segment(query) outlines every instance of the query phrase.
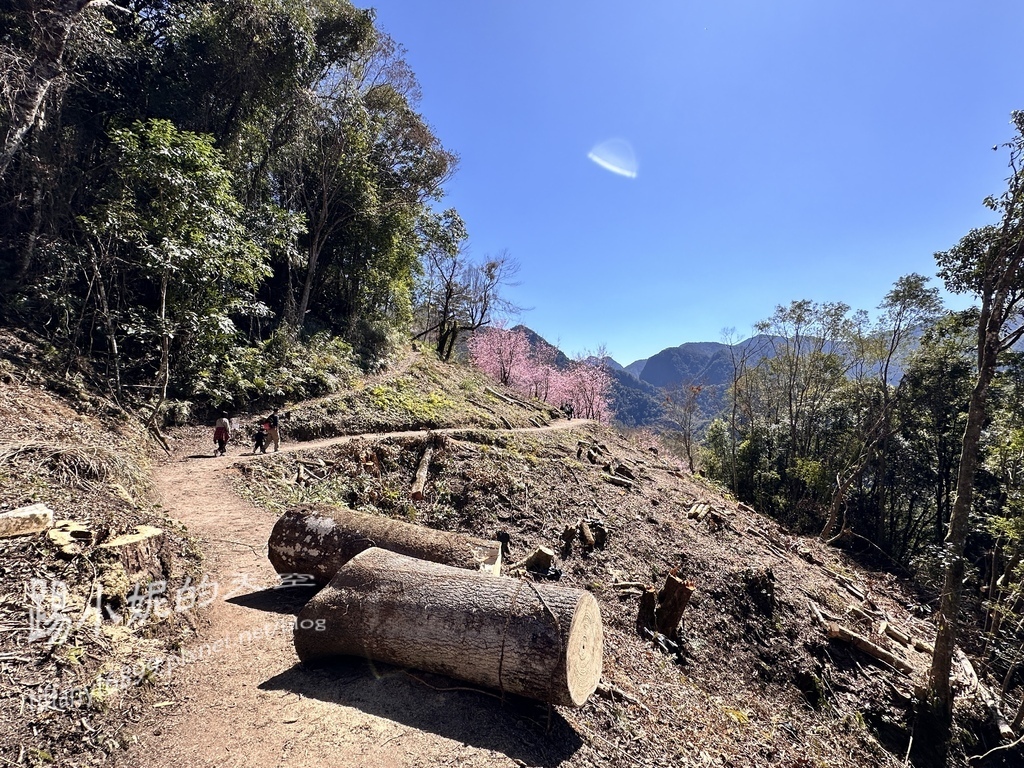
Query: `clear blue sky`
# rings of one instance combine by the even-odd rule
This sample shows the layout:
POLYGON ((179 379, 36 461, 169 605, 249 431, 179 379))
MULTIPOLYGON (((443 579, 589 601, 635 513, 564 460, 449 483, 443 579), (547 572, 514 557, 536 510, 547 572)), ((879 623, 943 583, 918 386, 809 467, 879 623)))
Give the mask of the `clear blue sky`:
POLYGON ((635 2, 539 0, 355 0, 377 8, 377 24, 401 44, 423 90, 420 110, 442 141, 462 158, 442 207, 455 207, 466 221, 474 258, 506 250, 521 264, 520 285, 506 294, 529 310, 518 319, 571 354, 604 345, 622 365, 686 341, 717 341, 724 326, 748 336, 753 323, 792 300, 839 301, 871 311, 902 273, 934 274, 933 252, 953 246, 969 229, 992 219, 980 200, 1003 189, 1007 154, 991 148, 1011 138, 1010 111, 1024 108, 1020 40, 1024 27, 1022 0, 660 0, 635 2), (606 169, 627 163, 630 148, 636 161, 635 178, 606 169), (587 156, 601 144, 614 155, 602 165, 587 156))

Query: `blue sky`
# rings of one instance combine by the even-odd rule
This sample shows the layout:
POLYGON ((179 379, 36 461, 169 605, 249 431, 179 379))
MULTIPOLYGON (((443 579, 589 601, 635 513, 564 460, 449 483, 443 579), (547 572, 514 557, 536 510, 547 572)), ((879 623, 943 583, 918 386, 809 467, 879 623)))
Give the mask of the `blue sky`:
POLYGON ((1024 108, 1019 46, 1024 9, 1021 0, 658 0, 628 4, 603 0, 378 0, 377 24, 401 44, 423 90, 420 110, 442 141, 462 158, 441 207, 456 207, 468 225, 472 257, 481 258, 505 249, 520 263, 519 285, 505 294, 529 310, 517 318, 571 354, 602 345, 622 365, 686 341, 718 341, 725 326, 747 336, 753 323, 793 300, 843 301, 856 308, 873 309, 898 277, 911 271, 934 276, 933 252, 953 246, 969 229, 992 220, 980 201, 1004 188, 1007 154, 991 147, 1011 139, 1010 111, 1024 108), (604 167, 587 157, 601 144, 619 151, 604 167), (636 162, 635 179, 606 169, 627 161, 630 149, 636 162))

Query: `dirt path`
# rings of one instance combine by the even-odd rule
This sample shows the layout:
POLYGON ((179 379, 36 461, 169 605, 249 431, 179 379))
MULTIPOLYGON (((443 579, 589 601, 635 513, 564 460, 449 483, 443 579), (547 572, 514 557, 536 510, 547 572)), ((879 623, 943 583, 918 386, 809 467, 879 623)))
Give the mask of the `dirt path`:
MULTIPOLYGON (((560 765, 581 747, 579 736, 561 714, 539 706, 522 700, 502 701, 490 695, 464 690, 438 690, 453 685, 450 681, 372 665, 362 660, 345 660, 317 670, 299 666, 291 643, 293 618, 312 593, 304 588, 282 589, 265 553, 267 541, 276 516, 242 500, 231 489, 239 461, 258 460, 260 456, 232 455, 222 458, 194 458, 169 462, 156 469, 155 483, 167 515, 180 520, 203 541, 208 573, 218 587, 201 640, 184 650, 188 659, 173 670, 172 703, 161 702, 138 727, 139 741, 119 763, 135 766, 357 766, 371 768, 450 765, 471 766, 560 765)), ((315 449, 360 438, 375 439, 385 435, 373 434, 281 445, 283 452, 315 449)), ((503 432, 549 431, 587 425, 584 419, 503 432)), ((453 435, 468 430, 446 429, 434 431, 453 435)), ((415 436, 424 432, 401 432, 388 436, 415 436)))

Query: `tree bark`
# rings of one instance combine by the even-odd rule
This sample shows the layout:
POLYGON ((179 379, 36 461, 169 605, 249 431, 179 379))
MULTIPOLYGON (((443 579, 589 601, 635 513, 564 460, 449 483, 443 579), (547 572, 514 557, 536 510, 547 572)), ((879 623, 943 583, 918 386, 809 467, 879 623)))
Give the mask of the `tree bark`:
POLYGON ((166 540, 165 534, 162 529, 146 525, 137 525, 134 532, 118 536, 98 545, 98 549, 105 550, 115 553, 130 579, 158 579, 164 575, 160 554, 166 540))
POLYGON ((268 557, 278 573, 294 573, 311 574, 317 584, 327 584, 344 564, 361 552, 372 547, 378 547, 413 557, 466 569, 487 571, 490 575, 499 575, 501 566, 501 546, 499 542, 482 539, 463 534, 436 530, 380 516, 321 505, 308 505, 287 511, 275 524, 268 543, 268 557))
POLYGON ((678 627, 684 611, 695 588, 694 581, 681 579, 674 573, 669 573, 661 590, 657 591, 652 587, 647 587, 641 595, 637 620, 637 631, 642 634, 645 629, 658 632, 674 641, 678 639, 678 627))
POLYGON ((53 512, 44 504, 38 503, 11 511, 0 513, 0 538, 11 537, 38 533, 46 530, 53 525, 53 512))
POLYGON ((602 626, 598 602, 586 591, 480 574, 372 548, 349 560, 327 587, 312 599, 297 617, 294 645, 303 663, 343 655, 364 656, 374 660, 451 676, 471 683, 564 706, 581 707, 597 687, 602 672, 602 626))
POLYGON ((855 633, 836 623, 831 623, 828 628, 828 636, 833 639, 839 639, 849 643, 863 652, 908 675, 913 671, 909 663, 880 647, 861 635, 855 633))

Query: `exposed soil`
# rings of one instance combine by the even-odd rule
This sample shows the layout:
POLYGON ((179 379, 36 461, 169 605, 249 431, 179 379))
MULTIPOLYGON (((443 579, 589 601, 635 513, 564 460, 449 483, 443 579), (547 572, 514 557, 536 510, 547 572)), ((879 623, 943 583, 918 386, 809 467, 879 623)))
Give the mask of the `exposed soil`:
MULTIPOLYGON (((205 657, 174 671, 167 683, 168 706, 140 722, 139 743, 122 762, 143 766, 188 765, 322 765, 326 759, 338 766, 442 765, 456 757, 459 765, 556 764, 569 755, 546 736, 547 709, 523 700, 503 703, 484 693, 436 690, 458 684, 448 680, 350 660, 317 670, 299 667, 290 636, 294 616, 312 593, 305 587, 282 588, 266 556, 266 543, 277 516, 240 499, 232 489, 240 474, 239 463, 264 457, 229 457, 166 462, 157 471, 157 487, 166 509, 174 511, 203 542, 213 580, 238 594, 216 600, 209 614, 210 625, 196 654, 210 646, 205 657)), ((281 453, 316 451, 356 439, 345 437, 308 444, 284 443, 281 453)), ((400 433, 392 438, 422 437, 422 433, 400 433)), ((569 734, 564 720, 559 729, 569 734)))
MULTIPOLYGON (((171 432, 173 454, 158 458, 153 469, 156 509, 108 504, 117 531, 140 518, 161 520, 178 554, 162 565, 175 585, 183 582, 192 539, 204 554, 206 611, 181 613, 122 639, 132 656, 111 641, 92 650, 99 661, 71 669, 64 646, 45 654, 0 636, 0 713, 0 745, 5 762, 21 764, 160 766, 306 765, 411 766, 872 766, 903 765, 912 734, 912 688, 923 682, 930 656, 883 633, 884 621, 926 643, 935 635, 918 600, 890 574, 865 571, 817 540, 796 538, 639 443, 602 425, 561 419, 549 409, 509 401, 477 379, 423 358, 356 389, 364 394, 293 408, 280 452, 253 456, 241 441, 223 458, 212 458, 211 429, 192 427, 171 432), (299 665, 292 643, 293 618, 313 593, 306 587, 283 587, 266 557, 267 539, 282 508, 309 502, 340 504, 443 529, 508 538, 510 563, 543 543, 560 553, 549 578, 592 592, 601 606, 605 635, 603 689, 578 710, 553 707, 435 676, 352 658, 315 668, 299 665), (34 653, 34 680, 57 671, 67 680, 89 680, 110 656, 136 657, 148 647, 151 674, 101 706, 25 718, 4 695, 5 673, 12 692, 29 679, 29 664, 3 655, 34 653), (676 638, 637 634, 638 585, 660 585, 672 569, 696 586, 676 638), (829 636, 814 610, 891 652, 910 672, 902 673, 829 636), (603 546, 564 545, 561 536, 582 518, 608 531, 603 546), (426 441, 437 442, 424 500, 409 499, 410 485, 426 441), (304 442, 296 438, 345 432, 349 435, 304 442), (462 398, 476 408, 461 421, 462 398), (440 396, 429 388, 442 379, 446 382, 440 396), (407 426, 440 426, 431 433, 407 426)), ((25 604, 16 591, 29 572, 67 575, 52 568, 63 562, 86 586, 93 549, 72 560, 58 558, 43 540, 0 544, 9 622, 25 604)), ((996 744, 985 727, 959 731, 957 744, 981 752, 996 744)), ((978 708, 971 689, 962 683, 960 723, 978 708)), ((1004 752, 979 765, 1014 765, 1020 754, 1004 752)), ((20 386, 7 405, 17 413, 27 393, 20 386)), ((929 765, 915 748, 913 765, 929 765)))

